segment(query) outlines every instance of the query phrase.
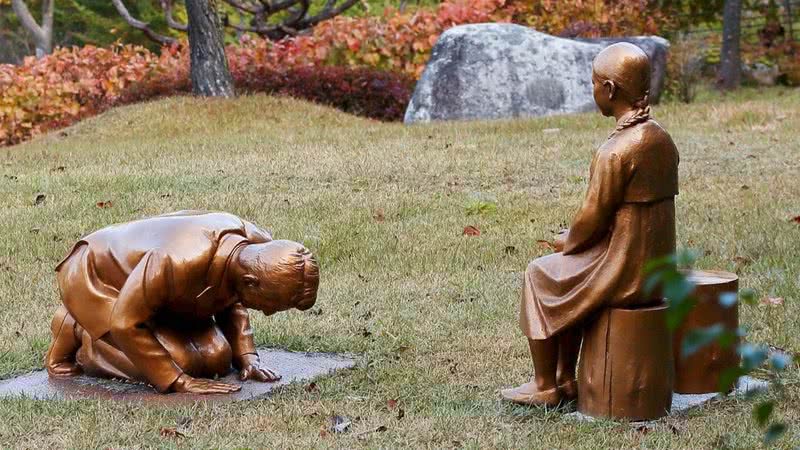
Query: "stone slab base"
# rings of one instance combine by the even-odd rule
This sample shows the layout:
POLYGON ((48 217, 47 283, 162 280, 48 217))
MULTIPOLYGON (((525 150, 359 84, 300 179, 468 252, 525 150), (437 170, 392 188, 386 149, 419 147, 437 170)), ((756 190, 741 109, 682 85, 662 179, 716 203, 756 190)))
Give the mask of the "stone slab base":
POLYGON ((278 372, 283 377, 278 382, 264 383, 251 381, 241 382, 236 373, 232 373, 221 380, 241 385, 242 389, 236 393, 223 395, 159 394, 149 385, 96 378, 82 375, 63 379, 53 379, 43 370, 0 381, 0 398, 19 397, 54 400, 75 399, 106 399, 124 401, 142 401, 148 403, 181 404, 198 401, 219 402, 227 402, 249 400, 267 397, 275 388, 296 382, 306 382, 319 377, 327 375, 337 370, 351 368, 355 365, 354 359, 345 355, 318 353, 298 353, 273 349, 259 349, 259 355, 262 363, 278 372))
MULTIPOLYGON (((699 394, 678 394, 673 394, 671 409, 669 416, 673 416, 678 415, 690 409, 704 404, 721 395, 717 393, 699 394)), ((757 379, 747 376, 739 378, 735 389, 728 395, 731 396, 743 395, 750 392, 766 390, 770 384, 766 381, 757 379)), ((588 416, 576 411, 571 413, 566 414, 566 416, 582 421, 594 421, 598 419, 588 416)), ((653 421, 631 422, 639 426, 656 423, 658 419, 653 421)))

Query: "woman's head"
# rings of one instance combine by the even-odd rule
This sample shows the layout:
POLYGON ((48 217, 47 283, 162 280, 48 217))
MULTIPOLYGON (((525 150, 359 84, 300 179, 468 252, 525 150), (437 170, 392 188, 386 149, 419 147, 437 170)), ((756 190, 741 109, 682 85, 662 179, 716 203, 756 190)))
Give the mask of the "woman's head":
POLYGON ((642 109, 648 107, 648 100, 650 81, 650 62, 648 57, 642 49, 630 43, 617 43, 605 48, 595 58, 592 65, 592 78, 594 89, 594 97, 598 107, 604 115, 609 116, 614 114, 614 110, 626 106, 632 109, 642 109))

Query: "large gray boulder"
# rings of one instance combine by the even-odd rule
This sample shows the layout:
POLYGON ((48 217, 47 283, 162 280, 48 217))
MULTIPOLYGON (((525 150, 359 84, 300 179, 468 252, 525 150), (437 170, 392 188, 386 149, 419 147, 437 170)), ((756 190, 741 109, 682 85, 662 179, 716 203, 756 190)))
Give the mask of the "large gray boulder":
POLYGON ((555 37, 519 25, 491 23, 453 27, 442 34, 433 49, 431 57, 417 85, 405 115, 405 123, 425 122, 439 120, 498 119, 593 111, 595 107, 592 96, 591 63, 595 56, 610 43, 585 42, 555 37))

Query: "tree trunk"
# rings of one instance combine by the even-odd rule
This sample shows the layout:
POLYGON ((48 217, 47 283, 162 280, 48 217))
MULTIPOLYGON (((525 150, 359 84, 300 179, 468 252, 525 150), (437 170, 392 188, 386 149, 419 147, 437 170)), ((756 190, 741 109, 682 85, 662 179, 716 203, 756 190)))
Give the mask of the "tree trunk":
POLYGON ((740 52, 741 18, 742 0, 726 0, 724 5, 723 16, 723 37, 720 66, 719 69, 719 85, 721 89, 730 90, 738 88, 741 80, 741 57, 740 52))
POLYGON ((193 91, 196 95, 218 97, 233 97, 233 84, 225 53, 221 24, 217 13, 215 0, 186 0, 186 6, 188 18, 188 30, 191 60, 190 71, 193 91))
POLYGON ((23 0, 12 0, 11 5, 20 22, 23 27, 33 38, 36 49, 36 57, 40 58, 52 52, 53 21, 54 11, 54 0, 43 0, 41 5, 42 9, 42 21, 41 25, 36 22, 29 10, 26 4, 23 0))

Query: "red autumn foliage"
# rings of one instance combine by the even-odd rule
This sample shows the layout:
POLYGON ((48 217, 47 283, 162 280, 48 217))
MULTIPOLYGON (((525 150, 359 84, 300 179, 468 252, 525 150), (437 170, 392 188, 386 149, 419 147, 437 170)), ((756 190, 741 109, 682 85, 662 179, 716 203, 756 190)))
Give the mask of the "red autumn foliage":
POLYGON ((413 80, 401 74, 364 69, 327 66, 315 67, 306 66, 282 71, 266 70, 256 76, 236 77, 234 82, 238 88, 253 92, 264 92, 279 95, 285 95, 331 106, 349 113, 385 121, 394 121, 401 120, 411 96, 413 85, 413 80))
MULTIPOLYGON (((432 10, 423 9, 404 13, 389 9, 383 17, 339 17, 321 24, 311 34, 277 42, 247 37, 238 44, 227 48, 230 69, 237 87, 249 91, 262 91, 290 95, 331 105, 346 111, 382 120, 399 120, 410 95, 411 76, 419 76, 431 47, 440 33, 452 26, 465 23, 509 20, 514 9, 503 0, 448 0, 432 10), (360 67, 356 70, 325 67, 329 65, 360 67), (378 70, 390 70, 396 74, 382 73, 378 70)), ((0 145, 12 145, 46 131, 62 127, 117 105, 190 91, 186 46, 165 47, 159 56, 141 47, 121 46, 102 48, 88 46, 83 48, 62 48, 39 60, 30 57, 20 66, 0 65, 0 145)))
POLYGON ((467 236, 476 237, 481 235, 481 232, 479 228, 469 225, 471 226, 465 226, 463 230, 462 235, 467 236))
MULTIPOLYGON (((516 21, 547 32, 589 35, 614 32, 623 28, 627 31, 655 32, 656 21, 664 19, 664 12, 642 10, 647 0, 602 0, 604 7, 599 8, 596 1, 577 0, 566 2, 551 0, 445 0, 436 7, 415 9, 404 12, 388 8, 382 17, 352 17, 338 16, 315 27, 312 33, 276 42, 245 36, 241 42, 226 49, 232 75, 237 89, 252 92, 267 92, 294 96, 330 105, 349 112, 381 120, 400 120, 409 98, 412 81, 421 74, 432 47, 441 33, 453 26, 470 23, 516 21), (596 27, 576 32, 585 23, 595 23, 596 27), (625 14, 611 13, 625 10, 625 14)), ((111 48, 62 48, 39 60, 30 57, 20 66, 0 65, 0 146, 16 144, 42 132, 63 127, 117 105, 190 91, 187 45, 166 47, 157 55, 141 47, 119 45, 111 48)))

